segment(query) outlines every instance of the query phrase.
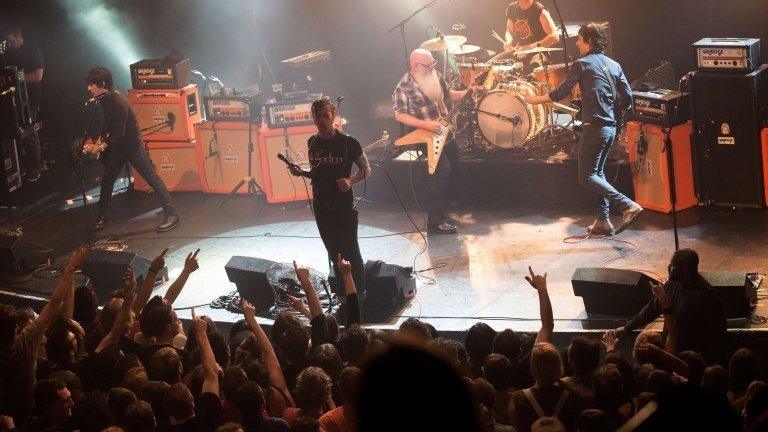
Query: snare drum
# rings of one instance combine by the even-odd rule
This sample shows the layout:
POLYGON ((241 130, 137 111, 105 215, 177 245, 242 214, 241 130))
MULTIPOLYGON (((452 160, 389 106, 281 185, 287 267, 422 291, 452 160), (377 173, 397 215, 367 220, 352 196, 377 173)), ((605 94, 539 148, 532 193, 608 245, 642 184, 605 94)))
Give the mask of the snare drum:
POLYGON ((526 103, 522 96, 526 94, 537 95, 536 87, 532 84, 521 79, 502 84, 499 89, 489 92, 479 101, 477 111, 477 122, 481 133, 485 140, 496 147, 508 149, 521 147, 540 133, 546 125, 547 119, 546 111, 543 105, 531 105, 526 103))
POLYGON ((459 82, 466 88, 468 88, 475 84, 479 85, 483 83, 476 83, 478 76, 490 70, 491 66, 490 64, 480 63, 459 63, 459 82))

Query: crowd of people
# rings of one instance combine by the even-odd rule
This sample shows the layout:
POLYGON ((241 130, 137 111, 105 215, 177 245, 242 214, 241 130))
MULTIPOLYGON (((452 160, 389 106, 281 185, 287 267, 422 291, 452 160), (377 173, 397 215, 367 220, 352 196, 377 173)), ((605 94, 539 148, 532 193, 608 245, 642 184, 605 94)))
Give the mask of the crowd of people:
POLYGON ((650 431, 665 430, 768 431, 768 388, 761 371, 761 359, 747 348, 730 353, 704 349, 723 335, 715 324, 693 335, 687 328, 688 314, 716 314, 705 287, 696 287, 694 251, 677 252, 670 265, 670 282, 653 286, 653 300, 626 326, 595 337, 575 336, 567 347, 553 345, 554 320, 545 275, 536 274, 530 267, 526 279, 538 295, 542 327, 533 335, 508 329, 498 332, 482 321, 469 328, 463 342, 441 337, 432 325, 415 318, 404 320, 396 332, 361 327, 360 309, 351 264, 339 255, 336 263, 342 276, 347 313, 343 323, 324 312, 306 267, 293 263, 305 299, 290 298, 295 313, 282 312, 267 331, 259 324, 254 307, 244 300, 240 304, 244 317, 223 334, 211 319, 194 313, 186 332, 172 306, 190 276, 198 268, 197 253, 187 255, 182 272, 163 296, 152 296, 155 277, 164 266, 164 252, 154 259, 141 285, 129 267, 101 310, 91 285, 73 287, 74 276, 90 249, 82 246, 73 253, 49 302, 38 314, 29 309, 0 304, 0 431, 222 431, 323 431, 328 432, 426 430, 487 431, 650 431), (635 336, 631 330, 660 315, 664 316, 664 331, 643 330, 635 336), (616 348, 620 338, 635 338, 628 356, 616 348))

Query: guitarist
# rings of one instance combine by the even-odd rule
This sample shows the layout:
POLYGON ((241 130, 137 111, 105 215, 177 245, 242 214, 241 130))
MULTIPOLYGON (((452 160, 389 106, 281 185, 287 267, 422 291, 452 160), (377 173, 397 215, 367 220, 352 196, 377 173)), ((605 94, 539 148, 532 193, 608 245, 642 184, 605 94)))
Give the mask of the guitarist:
POLYGON ((565 80, 559 87, 546 95, 538 96, 524 96, 525 102, 533 104, 550 103, 567 97, 576 83, 580 84, 582 99, 583 132, 581 136, 578 158, 578 174, 580 184, 598 194, 598 212, 596 220, 589 228, 590 235, 608 236, 620 233, 628 227, 642 211, 642 207, 615 189, 607 180, 604 173, 604 168, 609 151, 615 140, 623 121, 623 112, 629 110, 632 104, 632 92, 620 65, 605 55, 604 51, 607 44, 607 35, 599 24, 591 23, 580 27, 576 43, 582 57, 572 64, 565 80), (621 211, 621 224, 615 229, 610 220, 610 204, 621 211))
POLYGON ((100 137, 96 138, 91 137, 86 140, 83 147, 85 152, 98 155, 105 166, 102 178, 99 203, 99 214, 93 229, 102 230, 109 223, 109 210, 114 184, 123 166, 128 162, 132 165, 155 191, 165 213, 164 221, 156 227, 158 232, 172 231, 179 223, 180 219, 171 202, 169 193, 164 183, 158 176, 142 144, 137 121, 127 98, 123 93, 112 89, 113 81, 111 71, 102 67, 96 67, 89 71, 86 81, 92 101, 99 100, 103 114, 103 120, 100 137))
MULTIPOLYGON (((441 127, 438 120, 447 114, 451 104, 463 98, 468 91, 450 90, 445 80, 435 69, 436 62, 429 50, 417 49, 410 54, 410 69, 397 84, 392 97, 394 105, 395 120, 410 127, 435 132, 441 127)), ((428 205, 428 232, 435 234, 456 234, 458 230, 455 222, 447 218, 445 212, 446 202, 449 190, 455 188, 459 170, 459 151, 452 136, 446 143, 440 156, 436 172, 428 177, 429 200, 428 205)))

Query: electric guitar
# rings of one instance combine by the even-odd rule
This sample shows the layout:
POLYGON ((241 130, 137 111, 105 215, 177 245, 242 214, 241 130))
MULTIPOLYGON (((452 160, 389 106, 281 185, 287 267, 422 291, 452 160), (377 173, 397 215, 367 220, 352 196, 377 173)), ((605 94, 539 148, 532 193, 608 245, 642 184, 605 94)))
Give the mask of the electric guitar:
POLYGON ((83 143, 82 153, 88 154, 95 158, 99 161, 103 163, 102 159, 105 151, 110 147, 106 144, 107 136, 100 136, 95 139, 91 138, 86 138, 83 143))
MULTIPOLYGON (((429 174, 434 174, 444 147, 455 126, 450 122, 455 116, 461 104, 472 96, 473 90, 469 89, 460 101, 455 102, 450 112, 444 117, 437 119, 440 125, 437 131, 433 132, 423 129, 417 129, 403 136, 395 141, 394 145, 398 147, 419 144, 426 144, 427 162, 429 174)), ((483 82, 490 71, 487 71, 475 78, 475 85, 479 82, 483 82)))

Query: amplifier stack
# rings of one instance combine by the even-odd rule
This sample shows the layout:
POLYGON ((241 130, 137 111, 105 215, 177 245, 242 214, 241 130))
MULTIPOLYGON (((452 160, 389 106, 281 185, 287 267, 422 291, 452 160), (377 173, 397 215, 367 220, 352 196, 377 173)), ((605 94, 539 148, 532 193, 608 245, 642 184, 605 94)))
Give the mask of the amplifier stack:
POLYGON ((698 70, 692 74, 690 81, 691 101, 691 111, 693 123, 694 165, 696 192, 700 203, 734 207, 762 208, 766 205, 765 166, 765 149, 761 144, 761 128, 768 115, 768 65, 761 65, 760 39, 718 38, 706 38, 694 43, 698 70))
MULTIPOLYGON (((202 109, 197 86, 189 83, 190 59, 172 61, 156 59, 145 59, 130 66, 131 77, 133 86, 127 93, 137 119, 145 147, 158 175, 164 182, 169 191, 203 191, 203 183, 200 173, 202 169, 200 162, 200 144, 195 138, 195 124, 201 121, 202 109)), ((134 189, 146 192, 152 192, 151 186, 133 169, 134 189)))

